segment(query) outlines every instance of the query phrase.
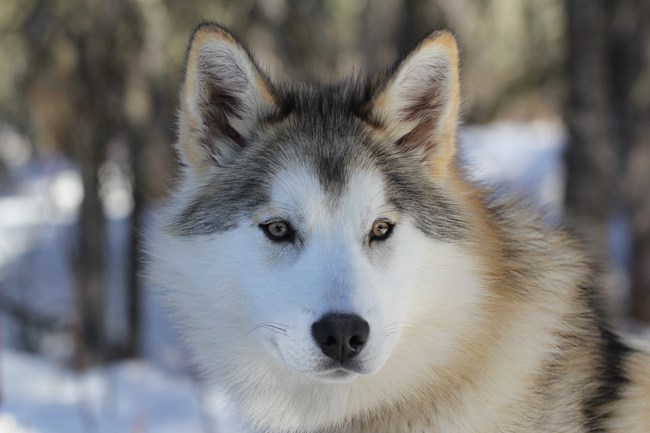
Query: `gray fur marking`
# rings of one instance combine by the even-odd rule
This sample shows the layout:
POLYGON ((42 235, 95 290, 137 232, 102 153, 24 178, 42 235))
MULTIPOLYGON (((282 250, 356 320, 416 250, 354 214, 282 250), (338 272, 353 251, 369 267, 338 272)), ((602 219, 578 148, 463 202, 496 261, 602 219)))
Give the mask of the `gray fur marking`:
POLYGON ((396 143, 371 143, 368 123, 361 115, 366 97, 357 81, 352 80, 335 86, 307 86, 281 89, 281 99, 290 112, 278 122, 259 120, 256 132, 247 145, 228 160, 223 162, 215 173, 189 202, 188 206, 173 220, 172 229, 183 236, 214 234, 235 228, 243 218, 249 216, 270 200, 270 191, 273 174, 285 169, 307 165, 312 167, 320 182, 331 206, 335 206, 339 198, 346 188, 351 172, 360 168, 379 172, 386 184, 388 200, 398 210, 414 217, 418 228, 429 237, 444 241, 461 239, 464 225, 453 201, 437 188, 415 152, 399 147, 396 143))

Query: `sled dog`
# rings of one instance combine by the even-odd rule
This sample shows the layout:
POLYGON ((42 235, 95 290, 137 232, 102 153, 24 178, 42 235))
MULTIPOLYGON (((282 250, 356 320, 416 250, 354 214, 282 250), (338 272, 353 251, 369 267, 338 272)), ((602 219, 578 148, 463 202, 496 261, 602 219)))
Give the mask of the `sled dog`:
POLYGON ((430 34, 399 62, 380 74, 351 77, 335 84, 284 84, 270 78, 233 34, 216 24, 202 24, 194 31, 187 51, 180 100, 177 151, 183 166, 179 185, 158 216, 149 240, 150 274, 159 285, 195 364, 208 382, 224 387, 249 431, 271 433, 650 433, 650 355, 610 330, 599 301, 600 274, 572 235, 470 181, 457 158, 457 129, 459 113, 459 55, 454 37, 444 30, 430 34))

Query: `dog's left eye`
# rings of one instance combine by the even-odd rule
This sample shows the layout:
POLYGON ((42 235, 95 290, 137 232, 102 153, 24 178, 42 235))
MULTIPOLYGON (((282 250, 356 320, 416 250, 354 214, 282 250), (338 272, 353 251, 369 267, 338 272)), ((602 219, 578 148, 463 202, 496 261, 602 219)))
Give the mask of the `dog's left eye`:
POLYGON ((372 241, 377 240, 382 241, 386 239, 391 235, 393 230, 394 224, 391 223, 385 220, 376 220, 373 225, 370 234, 370 240, 372 241))
POLYGON ((262 229, 269 239, 276 242, 285 241, 289 242, 293 240, 295 236, 295 232, 289 223, 285 221, 279 220, 277 221, 273 221, 266 224, 261 224, 260 227, 262 229))

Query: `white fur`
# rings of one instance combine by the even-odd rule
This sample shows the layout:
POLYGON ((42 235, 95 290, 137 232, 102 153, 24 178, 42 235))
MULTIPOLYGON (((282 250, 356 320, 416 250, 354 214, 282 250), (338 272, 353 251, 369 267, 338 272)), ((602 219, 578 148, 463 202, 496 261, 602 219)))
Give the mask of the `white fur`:
POLYGON ((279 431, 309 430, 341 421, 347 416, 399 398, 418 385, 424 370, 430 377, 438 364, 441 368, 454 357, 463 335, 481 322, 479 311, 481 285, 476 262, 461 246, 429 239, 413 226, 413 222, 387 204, 380 176, 370 172, 356 172, 338 203, 329 203, 314 174, 304 168, 279 173, 274 180, 271 204, 233 230, 207 237, 180 238, 163 231, 153 243, 153 277, 169 288, 165 293, 184 327, 186 336, 198 362, 215 382, 226 386, 250 419, 260 426, 271 426, 279 431), (341 380, 327 380, 316 367, 325 358, 311 336, 311 325, 327 312, 343 312, 361 315, 370 325, 370 338, 358 358, 363 364, 363 371, 341 380), (270 242, 257 225, 276 218, 292 222, 303 238, 303 248, 270 242), (397 224, 390 239, 368 245, 367 237, 375 219, 388 217, 397 224), (286 329, 286 336, 260 326, 266 323, 286 329), (413 334, 427 336, 414 340, 413 334))

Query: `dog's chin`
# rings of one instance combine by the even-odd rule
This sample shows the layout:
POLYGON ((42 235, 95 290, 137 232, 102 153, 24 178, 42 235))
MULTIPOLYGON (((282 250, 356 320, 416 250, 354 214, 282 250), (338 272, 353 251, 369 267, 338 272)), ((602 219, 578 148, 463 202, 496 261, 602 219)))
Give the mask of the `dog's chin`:
POLYGON ((351 382, 358 378, 363 373, 360 373, 343 368, 336 368, 334 369, 330 369, 317 372, 312 374, 313 377, 318 380, 325 383, 346 383, 351 382))
POLYGON ((330 360, 322 360, 315 365, 306 368, 302 365, 293 365, 290 363, 284 362, 285 365, 300 375, 307 376, 320 382, 329 383, 344 383, 351 382, 359 377, 375 373, 367 369, 364 363, 356 361, 342 363, 330 360))
POLYGON ((366 362, 358 360, 351 360, 342 363, 330 360, 326 360, 321 363, 318 368, 308 374, 319 381, 327 383, 345 383, 353 381, 360 377, 374 374, 377 370, 370 369, 366 362))

